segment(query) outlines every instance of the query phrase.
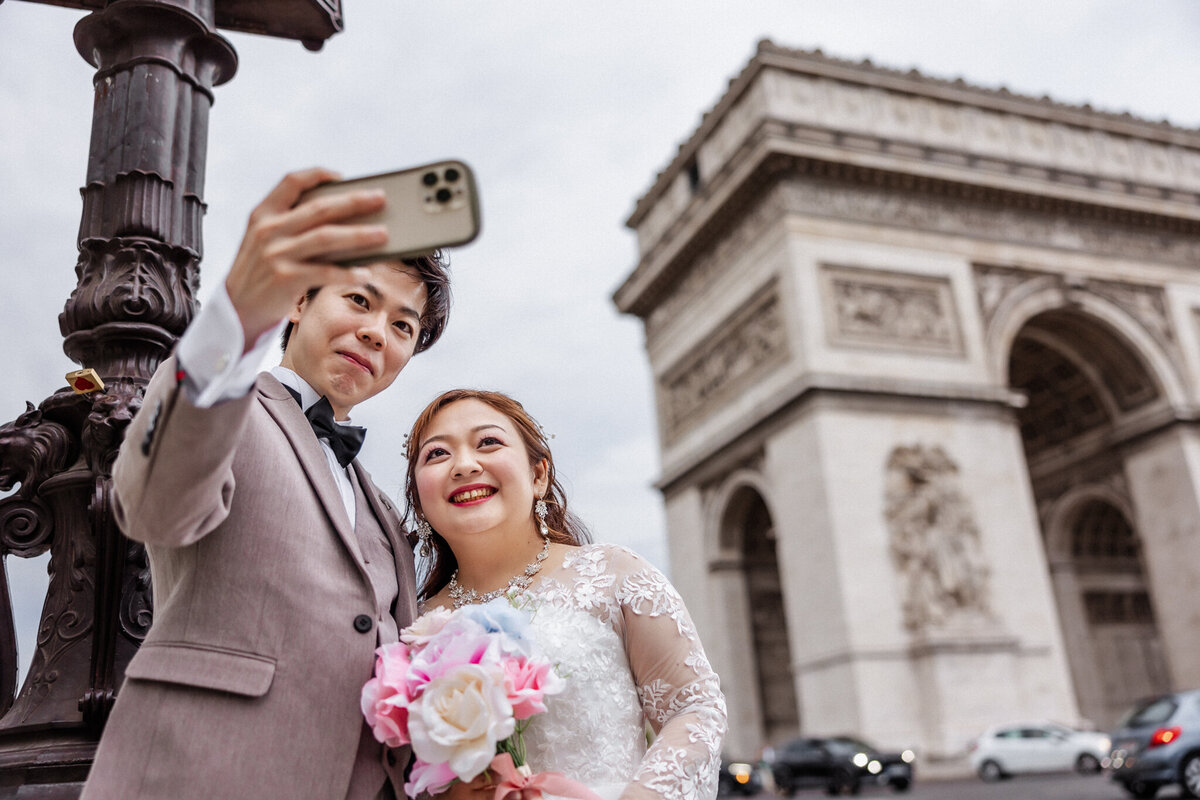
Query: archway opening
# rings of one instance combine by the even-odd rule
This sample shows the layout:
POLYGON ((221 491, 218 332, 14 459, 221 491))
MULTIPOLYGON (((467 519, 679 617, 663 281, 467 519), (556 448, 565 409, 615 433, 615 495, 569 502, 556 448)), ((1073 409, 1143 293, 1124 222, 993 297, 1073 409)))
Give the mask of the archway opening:
POLYGON ((1028 403, 1017 413, 1032 485, 1039 512, 1072 675, 1081 714, 1099 726, 1109 727, 1136 698, 1169 688, 1168 673, 1141 553, 1140 537, 1127 509, 1132 508, 1124 462, 1124 445, 1141 431, 1138 421, 1166 402, 1159 385, 1133 347, 1106 324, 1072 308, 1044 313, 1030 320, 1015 338, 1009 361, 1010 386, 1024 394, 1028 403))
POLYGON ((734 493, 726 509, 721 527, 723 549, 738 552, 749 612, 750 641, 755 674, 763 742, 777 742, 799 733, 799 713, 783 594, 776 550, 775 527, 763 498, 751 487, 742 487, 734 493))

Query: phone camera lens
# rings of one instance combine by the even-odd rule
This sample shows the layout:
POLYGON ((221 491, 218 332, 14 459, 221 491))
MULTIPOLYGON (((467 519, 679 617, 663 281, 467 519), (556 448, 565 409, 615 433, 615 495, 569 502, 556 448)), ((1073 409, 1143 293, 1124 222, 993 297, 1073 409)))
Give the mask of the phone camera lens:
POLYGON ((460 177, 460 172, 455 168, 448 168, 444 173, 444 177, 447 182, 456 182, 460 177))
POLYGON ((450 190, 446 188, 441 188, 436 193, 436 198, 439 203, 446 203, 450 201, 452 197, 452 194, 450 190))
POLYGON ((422 180, 425 185, 432 187, 438 182, 438 175, 434 172, 428 172, 423 175, 422 180))

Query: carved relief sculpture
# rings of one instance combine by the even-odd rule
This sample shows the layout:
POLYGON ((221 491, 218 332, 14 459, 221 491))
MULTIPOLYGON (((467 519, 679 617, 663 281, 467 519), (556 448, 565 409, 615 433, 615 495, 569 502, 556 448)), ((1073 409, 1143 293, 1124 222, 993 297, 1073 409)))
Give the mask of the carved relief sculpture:
POLYGON ((709 338, 704 345, 685 357, 660 380, 658 394, 662 407, 662 426, 671 440, 712 412, 720 401, 763 374, 786 355, 786 332, 777 286, 773 283, 717 327, 720 335, 709 338))
POLYGON ((958 466, 940 446, 917 445, 895 447, 886 466, 885 516, 889 531, 891 555, 902 580, 904 624, 910 631, 921 632, 952 622, 990 621, 992 617, 989 601, 989 569, 982 551, 979 530, 960 483, 958 466))
POLYGON ((824 265, 821 271, 829 342, 835 345, 857 345, 957 355, 962 353, 962 342, 949 279, 902 273, 824 265))

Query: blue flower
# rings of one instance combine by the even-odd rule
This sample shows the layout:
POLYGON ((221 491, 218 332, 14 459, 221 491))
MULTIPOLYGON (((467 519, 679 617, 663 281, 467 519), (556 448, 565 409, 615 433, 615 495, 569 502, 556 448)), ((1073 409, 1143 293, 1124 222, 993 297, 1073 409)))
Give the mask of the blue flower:
POLYGON ((506 597, 501 597, 482 605, 471 606, 466 610, 468 618, 478 623, 489 633, 503 633, 515 640, 523 640, 527 638, 530 621, 530 615, 525 611, 515 608, 506 597))

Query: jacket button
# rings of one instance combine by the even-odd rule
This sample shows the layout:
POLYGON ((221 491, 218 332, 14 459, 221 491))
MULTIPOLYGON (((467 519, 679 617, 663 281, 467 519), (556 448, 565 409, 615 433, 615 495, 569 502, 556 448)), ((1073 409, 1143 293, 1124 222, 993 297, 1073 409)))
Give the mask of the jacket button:
POLYGON ((356 616, 353 623, 355 630, 360 633, 366 633, 372 630, 373 624, 372 618, 365 614, 361 614, 356 616))

